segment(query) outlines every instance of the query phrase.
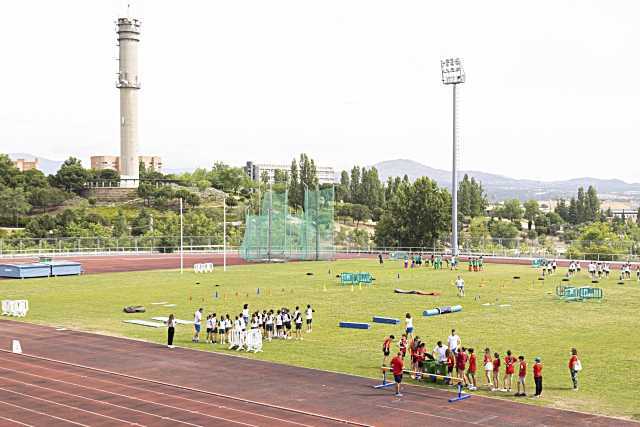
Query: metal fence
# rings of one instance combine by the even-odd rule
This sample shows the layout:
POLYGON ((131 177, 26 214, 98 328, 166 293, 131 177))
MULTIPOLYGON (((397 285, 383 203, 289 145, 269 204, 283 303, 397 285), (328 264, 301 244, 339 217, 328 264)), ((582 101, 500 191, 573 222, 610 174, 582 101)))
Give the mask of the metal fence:
MULTIPOLYGON (((626 240, 611 242, 560 242, 549 239, 544 244, 536 240, 518 239, 480 239, 476 241, 470 239, 460 241, 460 255, 489 256, 515 258, 543 258, 614 261, 640 261, 640 243, 626 240)), ((0 257, 10 257, 52 255, 100 255, 138 253, 174 253, 180 251, 180 236, 140 236, 116 238, 76 237, 54 238, 10 238, 0 239, 0 257)), ((436 253, 447 254, 451 252, 448 242, 440 242, 428 247, 386 247, 347 245, 337 245, 328 258, 332 258, 336 253, 357 254, 375 254, 402 251, 410 253, 436 253)), ((221 253, 223 249, 221 236, 184 236, 184 252, 193 253, 221 253)), ((228 253, 238 253, 238 247, 227 245, 228 253)))

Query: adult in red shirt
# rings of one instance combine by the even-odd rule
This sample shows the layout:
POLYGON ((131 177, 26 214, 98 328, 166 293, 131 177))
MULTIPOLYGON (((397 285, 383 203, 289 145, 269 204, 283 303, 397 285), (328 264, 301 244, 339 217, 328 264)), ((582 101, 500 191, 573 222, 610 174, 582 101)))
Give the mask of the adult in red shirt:
POLYGON ((396 396, 401 398, 402 394, 400 392, 401 385, 403 373, 404 363, 402 357, 402 355, 399 351, 396 356, 391 360, 391 368, 394 378, 396 385, 396 396))
POLYGON ((581 364, 578 358, 578 354, 576 349, 572 347, 571 353, 571 357, 568 365, 570 372, 573 385, 573 390, 576 391, 578 390, 578 381, 577 377, 578 373, 581 369, 581 364))
POLYGON ((499 390, 499 372, 501 363, 499 354, 496 352, 495 354, 494 352, 493 367, 493 375, 494 389, 492 390, 499 390))
POLYGON ((466 350, 463 346, 456 354, 456 370, 457 376, 461 383, 466 385, 465 372, 466 364, 468 359, 466 354, 466 350))
POLYGON ((539 357, 535 357, 535 363, 533 366, 533 370, 535 386, 535 397, 537 398, 541 396, 542 390, 542 372, 543 366, 539 357))
POLYGON ((503 381, 504 383, 505 391, 511 392, 512 388, 512 380, 515 370, 515 364, 517 360, 512 354, 510 350, 508 350, 504 359, 505 364, 505 368, 506 368, 503 381))

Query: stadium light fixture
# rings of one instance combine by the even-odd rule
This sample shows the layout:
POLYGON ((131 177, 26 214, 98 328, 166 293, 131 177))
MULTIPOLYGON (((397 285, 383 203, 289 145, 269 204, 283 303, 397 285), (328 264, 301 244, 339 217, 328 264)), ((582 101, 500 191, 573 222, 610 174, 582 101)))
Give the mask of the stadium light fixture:
POLYGON ((465 82, 466 78, 462 59, 458 58, 449 58, 441 60, 442 82, 445 85, 452 85, 453 89, 453 154, 452 177, 452 185, 451 189, 452 195, 452 223, 451 246, 452 256, 458 257, 458 227, 457 223, 458 211, 457 188, 458 184, 458 176, 457 172, 459 155, 458 150, 458 130, 457 85, 465 82))

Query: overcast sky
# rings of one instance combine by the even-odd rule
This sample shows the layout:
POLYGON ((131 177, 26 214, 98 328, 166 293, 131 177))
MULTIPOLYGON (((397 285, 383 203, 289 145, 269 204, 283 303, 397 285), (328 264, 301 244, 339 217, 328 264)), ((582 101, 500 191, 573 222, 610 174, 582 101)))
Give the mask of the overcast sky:
MULTIPOLYGON (((166 167, 211 166, 215 160, 239 165, 248 160, 289 163, 293 156, 305 151, 322 164, 341 168, 406 157, 439 168, 450 169, 451 91, 440 82, 440 59, 449 56, 463 56, 468 78, 461 91, 462 167, 518 177, 550 180, 584 176, 640 181, 639 1, 377 1, 373 0, 275 1, 147 1, 133 2, 135 14, 142 20, 140 115, 140 152, 162 156, 166 167)), ((0 152, 26 152, 56 160, 74 155, 86 160, 93 154, 119 154, 118 92, 115 85, 117 47, 114 20, 123 8, 123 1, 22 1, 2 2, 1 49, 0 152)))

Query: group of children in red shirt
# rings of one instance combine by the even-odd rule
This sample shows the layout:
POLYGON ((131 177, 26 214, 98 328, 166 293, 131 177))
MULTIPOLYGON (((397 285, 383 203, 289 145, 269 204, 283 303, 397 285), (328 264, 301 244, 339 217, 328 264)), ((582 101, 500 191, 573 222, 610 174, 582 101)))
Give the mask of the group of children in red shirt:
MULTIPOLYGON (((477 390, 476 374, 478 370, 478 358, 473 348, 458 347, 452 348, 442 346, 440 341, 431 353, 426 351, 426 345, 417 336, 407 342, 407 334, 403 334, 398 344, 400 350, 391 362, 392 369, 397 386, 397 395, 400 395, 400 384, 404 367, 404 359, 408 350, 410 354, 411 368, 411 377, 417 379, 422 377, 424 363, 427 359, 446 364, 447 370, 446 383, 452 385, 462 384, 470 390, 477 390)), ((515 396, 520 397, 526 396, 526 379, 528 372, 528 367, 525 357, 521 355, 517 358, 508 350, 502 361, 499 353, 491 353, 490 348, 485 348, 482 361, 482 368, 485 374, 486 387, 493 391, 511 392, 516 368, 518 372, 515 396), (500 388, 500 369, 503 361, 505 369, 502 381, 503 388, 500 388)), ((535 398, 541 397, 542 389, 542 372, 543 366, 540 358, 536 357, 532 368, 535 386, 535 398)), ((383 342, 384 366, 390 353, 395 336, 391 335, 383 342)))

